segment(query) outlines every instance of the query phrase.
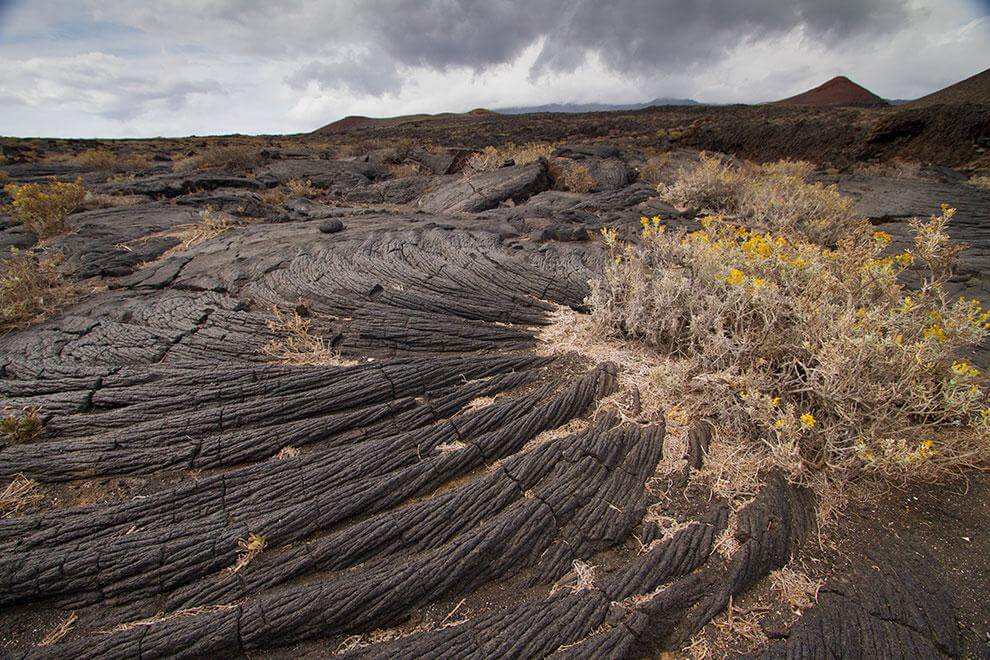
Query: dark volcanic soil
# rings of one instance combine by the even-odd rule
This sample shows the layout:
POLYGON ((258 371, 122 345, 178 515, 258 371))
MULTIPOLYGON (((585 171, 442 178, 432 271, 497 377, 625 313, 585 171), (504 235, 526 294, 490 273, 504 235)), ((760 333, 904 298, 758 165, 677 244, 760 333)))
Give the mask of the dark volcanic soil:
MULTIPOLYGON (((592 133, 593 115, 562 125, 553 117, 508 118, 483 114, 351 127, 352 157, 315 138, 225 138, 226 143, 264 145, 264 152, 243 166, 174 172, 166 159, 125 177, 37 158, 93 144, 35 141, 5 145, 12 180, 81 176, 91 192, 129 196, 131 205, 73 213, 70 232, 47 243, 65 254, 69 277, 96 277, 107 286, 36 326, 0 336, 0 406, 40 408, 46 429, 31 442, 0 446, 0 488, 32 479, 37 497, 0 521, 0 644, 10 657, 302 656, 421 657, 640 657, 678 650, 789 562, 817 559, 825 582, 816 604, 770 636, 757 652, 780 657, 957 657, 985 652, 988 524, 986 479, 894 493, 848 511, 831 537, 838 551, 819 548, 813 494, 769 472, 755 497, 735 513, 676 472, 657 490, 657 463, 672 450, 663 418, 621 423, 606 400, 618 388, 616 365, 585 356, 552 354, 538 335, 560 309, 583 312, 589 278, 602 256, 593 236, 604 224, 633 233, 642 214, 690 223, 636 176, 648 154, 633 145, 668 124, 670 141, 737 141, 744 156, 750 140, 788 135, 794 158, 842 133, 834 154, 875 129, 876 115, 864 111, 726 110, 681 111, 694 128, 675 136, 672 110, 616 114, 593 130, 622 139, 560 145, 554 163, 580 162, 598 176, 587 194, 555 190, 554 169, 543 160, 466 177, 463 146, 592 133), (320 341, 320 364, 290 364, 271 356, 292 335, 281 319, 295 311, 320 341), (208 208, 237 219, 237 227, 196 245, 182 247, 181 233, 208 208), (266 193, 292 180, 310 181, 313 193, 277 202, 266 193), (647 510, 681 522, 665 532, 647 510), (48 646, 37 644, 70 619, 63 636, 48 646)), ((959 207, 955 231, 971 245, 956 285, 989 300, 986 260, 990 194, 944 169, 929 168, 913 179, 821 172, 899 239, 907 217, 933 212, 943 200, 959 207)), ((116 143, 114 147, 164 158, 191 153, 217 139, 116 143)), ((0 217, 0 246, 35 244, 34 237, 0 217)), ((675 149, 671 162, 688 162, 695 154, 675 149)))

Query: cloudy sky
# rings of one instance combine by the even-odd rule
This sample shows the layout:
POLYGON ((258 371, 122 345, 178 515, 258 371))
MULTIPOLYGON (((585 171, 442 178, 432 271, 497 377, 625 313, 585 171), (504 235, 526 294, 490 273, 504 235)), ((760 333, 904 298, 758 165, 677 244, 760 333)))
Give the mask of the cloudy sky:
POLYGON ((113 137, 233 133, 279 133, 309 131, 348 114, 379 116, 566 102, 636 102, 664 96, 689 97, 708 102, 756 102, 789 96, 843 73, 886 98, 914 98, 980 71, 990 63, 990 0, 497 0, 155 0, 0 0, 0 134, 20 136, 113 137))

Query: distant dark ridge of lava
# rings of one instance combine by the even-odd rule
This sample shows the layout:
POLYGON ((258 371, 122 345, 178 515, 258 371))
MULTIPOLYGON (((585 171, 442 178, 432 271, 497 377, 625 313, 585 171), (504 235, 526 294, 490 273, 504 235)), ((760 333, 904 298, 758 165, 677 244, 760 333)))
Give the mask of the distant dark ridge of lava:
POLYGON ((890 105, 885 100, 844 76, 837 76, 817 87, 800 94, 774 102, 779 105, 829 106, 880 107, 890 105))
POLYGON ((910 107, 918 107, 947 104, 971 103, 985 105, 990 105, 990 68, 966 79, 935 92, 905 104, 910 107))

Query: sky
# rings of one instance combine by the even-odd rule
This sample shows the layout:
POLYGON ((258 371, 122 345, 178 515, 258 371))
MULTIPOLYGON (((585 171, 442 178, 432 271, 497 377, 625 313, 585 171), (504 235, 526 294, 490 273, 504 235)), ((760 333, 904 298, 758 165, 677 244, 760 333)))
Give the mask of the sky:
POLYGON ((885 98, 913 99, 979 72, 990 64, 990 0, 537 0, 161 0, 142 2, 127 0, 0 0, 0 135, 13 136, 82 137, 136 137, 307 132, 347 115, 385 116, 572 102, 632 103, 659 97, 687 97, 710 103, 754 103, 787 97, 843 74, 885 98))

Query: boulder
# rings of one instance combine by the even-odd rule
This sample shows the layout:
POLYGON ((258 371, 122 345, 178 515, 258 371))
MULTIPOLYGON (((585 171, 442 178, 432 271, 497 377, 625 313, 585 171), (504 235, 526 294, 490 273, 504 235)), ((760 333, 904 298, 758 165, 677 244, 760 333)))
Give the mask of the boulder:
POLYGON ((321 222, 318 227, 319 231, 324 234, 333 234, 345 230, 345 225, 340 219, 328 219, 321 222))
POLYGON ((403 204, 411 202, 425 192, 433 179, 428 176, 411 176, 380 181, 368 186, 353 189, 344 194, 344 199, 351 202, 368 203, 374 203, 403 204))
POLYGON ((621 155, 619 148, 613 145, 596 143, 594 144, 562 144, 557 147, 553 154, 554 157, 567 158, 575 160, 579 160, 587 158, 598 158, 602 159, 611 158, 619 158, 621 155))
POLYGON ((547 164, 542 159, 526 165, 506 167, 450 182, 431 192, 424 194, 419 201, 420 208, 433 212, 455 211, 478 212, 494 208, 506 201, 520 202, 539 192, 548 189, 550 182, 547 173, 547 164))
POLYGON ((165 204, 147 205, 94 210, 70 216, 69 221, 74 228, 74 232, 52 239, 51 246, 67 255, 66 267, 75 276, 81 278, 96 276, 119 276, 131 273, 139 263, 153 260, 180 242, 177 237, 165 235, 182 225, 196 222, 198 216, 196 210, 165 204))
POLYGON ((201 191, 210 191, 222 188, 234 188, 257 189, 261 187, 258 181, 225 173, 219 170, 199 170, 187 172, 170 172, 118 183, 106 184, 100 191, 113 194, 142 195, 170 198, 201 191))
POLYGON ((388 174, 386 169, 371 163, 354 160, 290 159, 275 162, 259 170, 255 179, 262 185, 269 187, 286 183, 291 180, 309 181, 313 186, 336 193, 370 185, 373 181, 386 178, 388 174))

